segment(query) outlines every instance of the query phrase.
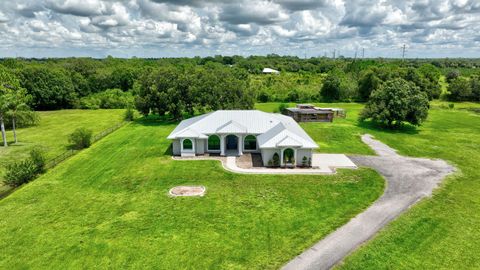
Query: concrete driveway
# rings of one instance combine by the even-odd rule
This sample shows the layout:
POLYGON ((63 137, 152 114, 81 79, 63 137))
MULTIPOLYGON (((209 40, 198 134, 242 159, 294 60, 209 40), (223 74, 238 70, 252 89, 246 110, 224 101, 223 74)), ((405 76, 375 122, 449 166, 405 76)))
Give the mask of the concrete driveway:
POLYGON ((423 198, 431 195, 433 191, 444 178, 456 169, 442 160, 436 160, 406 157, 398 155, 395 150, 367 135, 362 136, 362 141, 367 144, 376 152, 377 156, 350 156, 351 160, 357 165, 375 168, 387 181, 385 193, 372 205, 347 223, 295 258, 285 265, 282 269, 293 269, 297 270, 304 269, 330 269, 360 245, 371 238, 382 228, 411 206, 423 198))

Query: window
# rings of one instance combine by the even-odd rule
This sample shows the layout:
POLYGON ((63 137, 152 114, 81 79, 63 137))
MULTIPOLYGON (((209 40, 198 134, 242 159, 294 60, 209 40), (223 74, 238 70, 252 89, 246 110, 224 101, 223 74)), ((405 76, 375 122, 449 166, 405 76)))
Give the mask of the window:
POLYGON ((220 138, 216 135, 210 135, 208 139, 208 150, 220 150, 220 138))
POLYGON ((193 144, 191 140, 189 139, 184 139, 183 142, 183 150, 192 150, 193 148, 193 144))
POLYGON ((247 150, 255 150, 257 149, 256 142, 256 137, 252 135, 249 135, 245 137, 244 142, 244 149, 247 150))

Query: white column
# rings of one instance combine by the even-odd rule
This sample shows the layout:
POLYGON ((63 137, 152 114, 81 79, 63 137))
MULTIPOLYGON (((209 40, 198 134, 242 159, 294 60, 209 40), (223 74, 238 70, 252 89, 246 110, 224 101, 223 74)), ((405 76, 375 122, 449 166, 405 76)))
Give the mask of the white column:
POLYGON ((283 152, 284 149, 280 148, 280 166, 281 166, 285 165, 283 163, 283 154, 284 150, 283 152))
POLYGON ((238 135, 238 153, 239 155, 243 155, 243 140, 241 135, 238 135))
POLYGON ((220 154, 221 156, 225 156, 225 135, 220 135, 220 148, 221 152, 220 154))

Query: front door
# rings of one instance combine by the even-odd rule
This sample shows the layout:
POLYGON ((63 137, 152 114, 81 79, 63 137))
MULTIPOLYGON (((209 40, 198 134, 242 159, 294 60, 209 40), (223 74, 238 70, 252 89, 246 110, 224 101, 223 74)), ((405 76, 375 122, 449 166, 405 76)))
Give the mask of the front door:
POLYGON ((226 149, 229 150, 238 150, 238 137, 234 135, 228 135, 226 138, 226 149))

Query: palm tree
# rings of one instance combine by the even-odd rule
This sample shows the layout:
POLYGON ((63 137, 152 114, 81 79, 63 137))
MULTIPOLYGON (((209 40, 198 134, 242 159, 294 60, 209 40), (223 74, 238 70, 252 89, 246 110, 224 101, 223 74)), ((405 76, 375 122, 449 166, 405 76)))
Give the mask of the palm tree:
POLYGON ((7 114, 11 117, 12 123, 12 128, 14 139, 14 143, 18 143, 16 132, 16 126, 18 117, 23 117, 32 112, 31 111, 27 104, 30 96, 27 94, 25 89, 21 88, 15 90, 10 99, 8 103, 8 107, 7 114))
POLYGON ((10 104, 15 98, 15 89, 21 89, 19 81, 15 76, 15 75, 8 71, 7 69, 0 66, 0 127, 2 135, 3 143, 4 147, 8 146, 5 129, 4 120, 7 113, 10 109, 10 104))
POLYGON ((5 89, 0 88, 0 128, 1 130, 3 143, 4 147, 7 147, 8 145, 6 137, 6 134, 4 122, 4 118, 5 114, 8 109, 8 101, 9 97, 7 91, 3 90, 5 89))

